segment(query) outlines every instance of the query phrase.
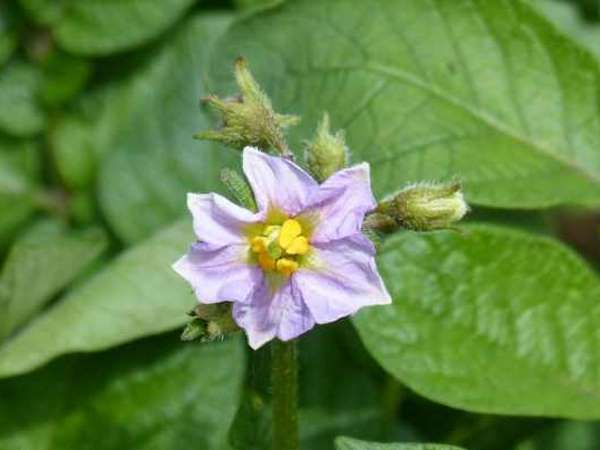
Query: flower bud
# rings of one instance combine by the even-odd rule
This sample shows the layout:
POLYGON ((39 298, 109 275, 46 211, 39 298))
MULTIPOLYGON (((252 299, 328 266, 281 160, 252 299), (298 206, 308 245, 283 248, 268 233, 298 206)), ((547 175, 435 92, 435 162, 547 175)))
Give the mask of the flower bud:
POLYGON ((451 227, 456 222, 462 219, 468 211, 468 206, 464 199, 460 185, 456 183, 444 184, 421 183, 408 186, 379 205, 376 212, 392 220, 399 226, 418 231, 426 231, 451 227))
POLYGON ((220 174, 221 180, 225 185, 229 191, 240 204, 245 208, 256 213, 257 209, 257 205, 250 187, 244 177, 235 170, 228 168, 222 169, 220 174))
POLYGON ((196 339, 200 338, 204 336, 206 332, 206 323, 200 319, 196 318, 193 319, 187 324, 180 337, 181 341, 192 341, 196 339))
POLYGON ((262 90, 248 69, 246 60, 238 58, 235 63, 235 75, 237 84, 240 90, 240 95, 227 99, 221 99, 213 95, 208 96, 203 100, 222 115, 223 125, 221 129, 204 131, 196 134, 195 138, 222 142, 229 146, 240 150, 247 146, 253 146, 265 150, 273 148, 283 155, 289 157, 290 153, 283 135, 283 130, 289 126, 296 125, 299 121, 298 116, 284 115, 274 112, 270 99, 262 90))
POLYGON ((227 335, 239 330, 238 326, 235 322, 232 317, 231 303, 224 302, 215 304, 201 304, 189 313, 193 318, 187 325, 181 336, 182 341, 190 341, 200 338, 202 342, 211 342, 215 340, 224 338, 227 335))
POLYGON ((346 167, 348 158, 348 150, 345 144, 345 140, 343 131, 339 131, 333 136, 330 131, 330 124, 329 115, 325 113, 321 122, 318 127, 316 135, 313 142, 308 144, 306 151, 306 159, 309 169, 315 178, 321 182, 340 169, 346 167))

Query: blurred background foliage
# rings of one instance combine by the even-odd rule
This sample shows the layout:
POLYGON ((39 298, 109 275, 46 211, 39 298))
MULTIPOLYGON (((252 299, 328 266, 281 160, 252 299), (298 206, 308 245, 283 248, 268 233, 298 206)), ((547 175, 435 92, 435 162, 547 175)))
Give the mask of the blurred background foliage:
MULTIPOLYGON (((223 191, 218 178, 221 167, 238 165, 236 154, 211 143, 193 141, 193 132, 212 127, 215 118, 200 106, 199 99, 215 86, 231 83, 229 67, 217 67, 212 73, 222 73, 222 80, 209 77, 208 63, 214 56, 214 44, 235 17, 245 17, 268 2, 259 0, 86 0, 4 0, 0 5, 0 355, 0 450, 149 449, 258 450, 268 448, 268 351, 246 352, 239 337, 209 345, 180 343, 174 330, 181 326, 194 299, 183 285, 173 289, 172 276, 157 268, 181 254, 191 237, 187 220, 172 224, 185 214, 184 196, 187 191, 223 191)), ((600 425, 593 422, 500 416, 465 412, 424 399, 387 374, 365 350, 354 328, 347 321, 312 332, 301 343, 301 426, 304 449, 331 449, 334 437, 344 434, 367 440, 443 442, 475 450, 590 450, 600 448, 600 425)), ((507 211, 477 206, 469 219, 519 227, 540 234, 559 236, 597 267, 600 262, 599 216, 584 210, 566 209, 507 211)), ((531 0, 558 28, 600 57, 600 3, 596 0, 531 0)))

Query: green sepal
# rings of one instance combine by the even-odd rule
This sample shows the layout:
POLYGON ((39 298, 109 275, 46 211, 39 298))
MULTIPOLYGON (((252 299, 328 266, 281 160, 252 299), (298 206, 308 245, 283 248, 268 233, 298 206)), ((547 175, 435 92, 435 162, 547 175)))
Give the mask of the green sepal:
POLYGON ((251 190, 247 182, 244 177, 234 170, 229 168, 223 168, 220 175, 221 180, 225 185, 229 191, 240 204, 247 209, 254 212, 257 210, 257 206, 251 190))

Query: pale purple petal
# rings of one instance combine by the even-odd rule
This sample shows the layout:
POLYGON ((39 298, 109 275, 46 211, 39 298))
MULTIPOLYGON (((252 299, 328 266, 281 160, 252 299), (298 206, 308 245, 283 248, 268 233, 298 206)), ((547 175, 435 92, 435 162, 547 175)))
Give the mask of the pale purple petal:
POLYGON ((243 243, 247 240, 243 232, 245 227, 261 220, 262 216, 245 209, 233 203, 224 197, 214 193, 208 194, 199 194, 189 193, 187 197, 187 202, 188 208, 192 214, 194 230, 196 235, 199 240, 213 244, 223 246, 228 244, 243 243))
POLYGON ((390 303, 391 299, 376 270, 374 246, 360 232, 365 213, 377 207, 371 191, 368 164, 363 164, 335 173, 320 186, 302 169, 285 158, 273 157, 252 148, 245 148, 243 154, 243 168, 253 190, 259 209, 259 213, 253 213, 236 205, 216 194, 188 194, 188 206, 194 218, 194 230, 200 241, 192 246, 187 254, 173 265, 174 270, 189 282, 202 303, 233 302, 233 318, 246 332, 250 346, 255 349, 276 337, 284 341, 298 337, 319 323, 331 322, 354 313, 363 306, 390 303), (278 209, 290 216, 305 214, 315 221, 310 240, 312 250, 307 257, 309 264, 301 267, 279 286, 255 264, 249 264, 249 246, 247 232, 250 225, 265 222, 268 211, 278 209))
POLYGON ((233 308, 233 316, 237 324, 245 330, 248 338, 248 343, 254 350, 276 337, 285 341, 295 338, 309 330, 315 325, 315 321, 303 301, 299 291, 292 281, 293 277, 284 284, 274 291, 266 277, 261 285, 257 286, 251 295, 251 299, 244 303, 234 303, 233 308))
POLYGON ((360 232, 365 214, 376 207, 376 202, 371 191, 369 166, 366 162, 335 173, 322 184, 309 209, 317 212, 318 216, 315 230, 310 241, 317 242, 325 242, 342 238, 360 232))
POLYGON ((252 188, 259 210, 263 212, 274 206, 290 215, 296 215, 307 206, 318 185, 314 179, 301 168, 286 158, 274 157, 251 147, 246 147, 243 152, 243 170, 252 188))
POLYGON ((352 314, 364 306, 387 304, 391 303, 391 298, 378 274, 374 257, 375 250, 371 242, 359 233, 348 237, 334 241, 314 245, 314 253, 313 258, 314 268, 302 268, 293 274, 294 282, 302 293, 303 299, 317 323, 328 323, 352 314))
POLYGON ((248 245, 232 245, 221 247, 202 242, 192 245, 187 254, 180 259, 173 265, 173 269, 191 285, 200 303, 216 303, 226 301, 239 302, 246 301, 256 285, 260 285, 263 277, 261 269, 255 265, 250 265, 246 262, 248 255, 248 245))

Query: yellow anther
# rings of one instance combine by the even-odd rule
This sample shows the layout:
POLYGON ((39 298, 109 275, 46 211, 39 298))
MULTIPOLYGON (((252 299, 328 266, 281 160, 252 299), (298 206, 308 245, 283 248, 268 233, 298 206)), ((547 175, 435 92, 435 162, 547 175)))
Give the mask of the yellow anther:
POLYGON ((255 253, 262 253, 266 252, 268 244, 268 240, 264 237, 260 236, 257 236, 251 239, 251 250, 255 253))
POLYGON ((277 271, 281 273, 286 276, 290 276, 292 273, 298 269, 298 263, 290 259, 284 258, 280 258, 282 259, 277 260, 276 267, 277 267, 277 271))
POLYGON ((300 236, 302 232, 302 228, 299 222, 293 219, 287 219, 283 224, 279 236, 279 244, 283 249, 287 249, 292 243, 296 237, 300 236))
POLYGON ((286 251, 288 254, 295 255, 304 255, 309 251, 309 246, 307 238, 303 236, 297 236, 287 248, 286 251))
POLYGON ((258 261, 261 268, 266 271, 272 271, 275 269, 276 265, 275 260, 270 257, 268 253, 260 253, 258 257, 258 261))

